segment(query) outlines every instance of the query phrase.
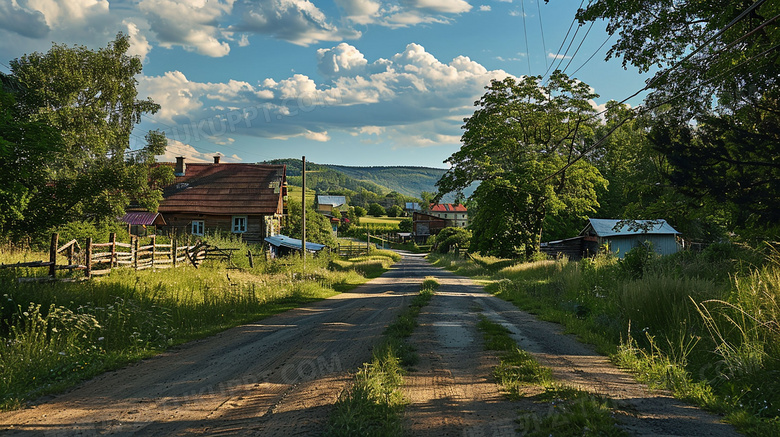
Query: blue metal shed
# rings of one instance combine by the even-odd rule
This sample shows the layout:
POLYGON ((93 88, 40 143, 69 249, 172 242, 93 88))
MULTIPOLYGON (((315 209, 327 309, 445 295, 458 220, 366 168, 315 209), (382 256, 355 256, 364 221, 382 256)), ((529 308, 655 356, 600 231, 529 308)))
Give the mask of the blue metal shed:
POLYGON ((627 252, 637 246, 647 243, 651 244, 655 252, 664 255, 675 253, 681 249, 677 241, 677 237, 680 233, 676 230, 663 219, 649 220, 589 219, 589 223, 580 234, 588 239, 595 238, 600 247, 605 245, 619 258, 623 258, 627 252))

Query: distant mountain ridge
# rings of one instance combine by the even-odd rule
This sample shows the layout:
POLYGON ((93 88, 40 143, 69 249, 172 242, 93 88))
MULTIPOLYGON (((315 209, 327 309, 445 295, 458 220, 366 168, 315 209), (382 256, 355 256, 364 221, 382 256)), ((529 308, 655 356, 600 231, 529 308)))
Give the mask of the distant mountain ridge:
MULTIPOLYGON (((445 174, 446 169, 415 166, 347 166, 307 162, 307 186, 322 192, 344 189, 359 191, 364 188, 377 194, 384 195, 394 191, 406 196, 419 198, 422 191, 435 193, 437 189, 435 183, 445 174)), ((267 161, 267 163, 287 164, 287 175, 292 185, 300 185, 301 165, 301 160, 292 158, 267 161)), ((450 194, 443 199, 444 202, 452 202, 455 194, 450 194)), ((471 194, 469 190, 465 195, 471 194)))

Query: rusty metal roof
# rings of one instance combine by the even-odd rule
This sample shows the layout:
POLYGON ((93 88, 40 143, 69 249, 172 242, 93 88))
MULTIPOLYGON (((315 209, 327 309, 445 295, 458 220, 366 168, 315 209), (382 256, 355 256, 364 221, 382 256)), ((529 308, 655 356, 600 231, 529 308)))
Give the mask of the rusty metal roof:
POLYGON ((283 210, 283 198, 286 184, 285 165, 248 164, 234 163, 205 164, 194 163, 186 165, 185 175, 176 177, 174 183, 163 190, 164 199, 157 210, 163 213, 189 213, 219 215, 266 215, 281 214, 283 210))
POLYGON ((131 225, 150 225, 165 226, 166 223, 162 215, 158 213, 135 211, 130 211, 123 216, 118 220, 131 225))

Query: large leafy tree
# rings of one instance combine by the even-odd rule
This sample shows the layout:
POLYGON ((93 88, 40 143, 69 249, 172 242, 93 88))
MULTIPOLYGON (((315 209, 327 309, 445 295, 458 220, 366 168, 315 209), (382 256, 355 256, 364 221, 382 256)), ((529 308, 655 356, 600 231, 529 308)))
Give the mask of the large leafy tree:
POLYGON ((168 167, 154 167, 154 154, 161 154, 168 140, 159 132, 149 133, 144 149, 129 154, 131 132, 143 114, 156 112, 160 107, 149 99, 137 99, 136 78, 142 68, 140 59, 127 55, 129 37, 120 34, 104 48, 92 50, 82 46, 71 47, 55 44, 48 53, 32 53, 10 62, 12 74, 10 78, 15 84, 12 100, 4 96, 4 112, 12 115, 16 128, 7 132, 24 132, 23 135, 2 135, 9 145, 4 146, 16 158, 42 150, 33 165, 36 174, 22 175, 19 183, 26 186, 27 199, 15 215, 14 230, 25 232, 40 230, 76 219, 102 220, 119 216, 133 198, 147 208, 155 210, 160 199, 159 186, 171 181, 172 173, 168 167))
POLYGON ((543 85, 539 76, 530 76, 517 80, 510 78, 492 82, 483 96, 474 104, 479 108, 465 121, 462 148, 445 161, 452 166, 437 183, 439 197, 453 191, 458 192, 476 181, 482 181, 471 197, 476 210, 471 226, 473 233, 471 248, 483 253, 501 256, 514 256, 520 252, 529 257, 538 249, 546 217, 565 211, 580 216, 593 211, 597 207, 596 188, 607 183, 594 166, 584 160, 575 159, 588 148, 598 120, 589 101, 597 96, 588 85, 556 71, 543 85))
POLYGON ((633 65, 645 72, 656 66, 658 70, 648 84, 647 106, 655 109, 650 137, 656 147, 668 158, 670 181, 689 198, 688 206, 719 211, 729 229, 765 227, 776 223, 780 217, 780 163, 777 159, 780 139, 779 71, 780 65, 780 3, 775 1, 753 0, 676 1, 658 0, 627 1, 611 0, 595 0, 577 13, 581 21, 607 19, 609 33, 620 35, 607 57, 622 57, 624 66, 633 65))

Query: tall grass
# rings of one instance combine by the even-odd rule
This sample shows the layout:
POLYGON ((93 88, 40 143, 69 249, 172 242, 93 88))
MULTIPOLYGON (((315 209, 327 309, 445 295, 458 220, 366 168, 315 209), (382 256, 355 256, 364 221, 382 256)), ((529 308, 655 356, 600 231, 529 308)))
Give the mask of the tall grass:
POLYGON ((751 435, 780 435, 780 265, 775 258, 767 258, 758 251, 720 244, 699 253, 682 252, 666 257, 649 257, 644 264, 627 267, 624 261, 603 255, 577 262, 561 260, 514 264, 506 259, 507 266, 496 270, 476 257, 474 261, 456 260, 436 256, 438 263, 465 274, 471 273, 490 281, 487 290, 545 319, 560 322, 604 353, 612 355, 616 362, 635 371, 645 382, 672 390, 678 396, 695 402, 725 415, 743 431, 751 435))
MULTIPOLYGON (((20 275, 36 274, 29 269, 0 270, 0 338, 0 409, 16 408, 24 401, 45 393, 59 390, 98 373, 153 354, 170 346, 204 336, 347 290, 384 271, 395 259, 375 254, 368 269, 363 261, 338 260, 324 256, 306 259, 305 270, 301 259, 294 257, 267 261, 258 256, 254 268, 249 268, 245 253, 252 249, 239 242, 223 239, 217 242, 220 247, 236 247, 242 250, 233 257, 233 269, 219 261, 208 261, 198 269, 188 266, 159 271, 116 269, 108 276, 81 283, 21 283, 15 280, 20 275), (337 260, 339 269, 329 268, 337 260)), ((0 263, 11 263, 23 259, 46 259, 37 254, 25 254, 6 248, 0 252, 0 263)))

